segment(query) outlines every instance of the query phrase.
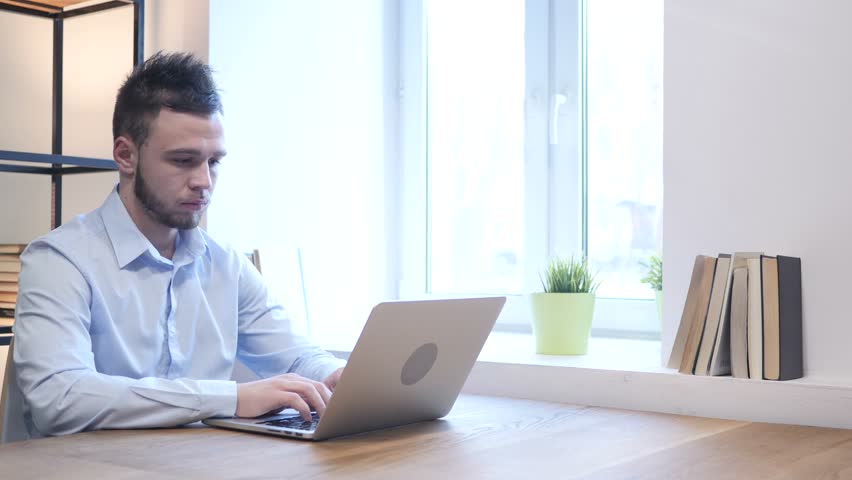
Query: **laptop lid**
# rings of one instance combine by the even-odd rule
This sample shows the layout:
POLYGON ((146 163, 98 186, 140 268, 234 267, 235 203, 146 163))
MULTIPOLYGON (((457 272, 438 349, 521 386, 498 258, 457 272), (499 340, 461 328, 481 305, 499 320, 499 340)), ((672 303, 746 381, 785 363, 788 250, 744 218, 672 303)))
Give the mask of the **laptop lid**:
POLYGON ((314 434, 314 439, 322 439, 439 418, 450 412, 505 302, 505 297, 385 302, 374 307, 350 357, 343 375, 314 434))

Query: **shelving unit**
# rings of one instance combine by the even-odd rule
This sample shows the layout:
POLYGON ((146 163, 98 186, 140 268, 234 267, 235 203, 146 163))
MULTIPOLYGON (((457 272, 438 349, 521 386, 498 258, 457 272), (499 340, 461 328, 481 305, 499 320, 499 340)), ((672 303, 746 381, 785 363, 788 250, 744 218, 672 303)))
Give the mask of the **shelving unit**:
POLYGON ((56 228, 61 224, 62 212, 62 175, 85 173, 117 169, 114 160, 62 155, 63 97, 63 68, 64 20, 69 18, 121 7, 132 7, 134 11, 133 30, 134 28, 133 66, 143 62, 144 0, 115 0, 96 3, 80 0, 0 0, 0 10, 45 18, 53 20, 52 117, 52 145, 50 154, 2 150, 0 144, 0 172, 50 175, 52 200, 51 219, 51 228, 56 228))

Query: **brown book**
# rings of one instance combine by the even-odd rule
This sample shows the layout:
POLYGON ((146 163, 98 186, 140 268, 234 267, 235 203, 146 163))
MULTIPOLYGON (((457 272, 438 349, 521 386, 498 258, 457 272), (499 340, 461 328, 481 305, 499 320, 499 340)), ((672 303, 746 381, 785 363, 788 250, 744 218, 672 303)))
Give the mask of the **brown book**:
POLYGON ((715 268, 715 258, 701 255, 697 255, 695 260, 691 278, 680 322, 670 356, 666 364, 667 368, 679 368, 683 357, 685 348, 694 317, 697 313, 698 303, 700 295, 700 287, 705 271, 705 265, 709 265, 715 268))
POLYGON ((748 284, 749 279, 747 266, 734 269, 730 303, 731 307, 730 316, 730 354, 731 376, 738 378, 749 378, 747 351, 748 284))
POLYGON ((0 255, 0 272, 16 273, 20 272, 21 266, 20 258, 16 255, 0 255))
POLYGON ((17 296, 17 293, 11 292, 0 292, 0 303, 10 303, 15 304, 17 296))
POLYGON ((18 291, 18 284, 15 282, 6 282, 0 281, 0 292, 10 292, 17 293, 18 291))
MULTIPOLYGON (((696 299, 691 310, 687 312, 685 307, 684 315, 689 317, 689 328, 678 368, 681 373, 692 373, 695 365, 697 354, 702 338, 717 264, 717 259, 713 257, 701 256, 701 260, 703 265, 700 278, 696 285, 695 294, 696 299)), ((693 294, 692 284, 685 303, 690 304, 689 296, 693 294)))
POLYGON ((17 305, 13 302, 8 302, 0 301, 0 309, 10 309, 14 310, 16 306, 17 305))
POLYGON ((763 364, 765 379, 778 379, 779 371, 779 318, 777 257, 761 256, 762 265, 761 272, 763 303, 762 307, 763 315, 763 351, 764 359, 763 364))
POLYGON ((0 244, 0 254, 19 254, 23 252, 27 245, 28 244, 0 244))
POLYGON ((18 273, 16 272, 0 272, 0 282, 6 282, 17 283, 18 281, 18 273))

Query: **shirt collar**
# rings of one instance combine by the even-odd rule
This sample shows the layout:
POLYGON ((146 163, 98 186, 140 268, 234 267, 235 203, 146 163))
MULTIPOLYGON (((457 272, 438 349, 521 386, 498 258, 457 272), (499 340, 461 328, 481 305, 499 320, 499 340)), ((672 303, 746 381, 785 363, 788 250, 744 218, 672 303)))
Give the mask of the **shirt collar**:
MULTIPOLYGON (((122 269, 137 258, 147 252, 154 258, 158 259, 162 258, 156 249, 138 228, 133 221, 118 194, 118 187, 116 186, 109 195, 100 209, 102 219, 120 268, 122 269)), ((189 261, 207 251, 207 242, 197 227, 189 230, 180 230, 174 258, 187 257, 189 261)))

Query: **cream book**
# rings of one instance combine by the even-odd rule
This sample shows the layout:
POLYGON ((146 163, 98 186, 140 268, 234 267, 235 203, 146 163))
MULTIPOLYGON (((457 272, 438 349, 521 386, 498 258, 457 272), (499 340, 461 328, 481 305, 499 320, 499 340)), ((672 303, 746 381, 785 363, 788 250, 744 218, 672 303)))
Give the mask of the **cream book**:
POLYGON ((779 375, 779 358, 780 354, 779 347, 779 310, 778 287, 778 270, 776 257, 765 256, 761 258, 762 267, 763 331, 764 379, 777 379, 779 375))
POLYGON ((722 304, 719 321, 719 326, 716 332, 717 335, 710 361, 709 374, 714 376, 727 375, 731 373, 730 336, 731 290, 733 283, 732 279, 734 270, 738 268, 747 268, 747 258, 760 258, 762 252, 735 252, 732 258, 722 304))
POLYGON ((703 333, 695 362, 694 371, 696 375, 709 375, 710 360, 713 352, 714 343, 716 339, 719 325, 719 320, 722 309, 723 297, 726 292, 726 286, 728 279, 731 262, 731 255, 727 254, 720 254, 717 260, 713 283, 707 314, 705 320, 703 333))
POLYGON ((747 326, 747 351, 749 374, 750 379, 763 379, 763 328, 762 295, 761 260, 757 258, 748 258, 747 262, 748 276, 748 303, 747 326))
POLYGON ((749 378, 747 354, 747 327, 748 305, 748 287, 749 277, 747 267, 739 267, 734 269, 731 292, 730 325, 730 352, 731 376, 738 378, 749 378))

